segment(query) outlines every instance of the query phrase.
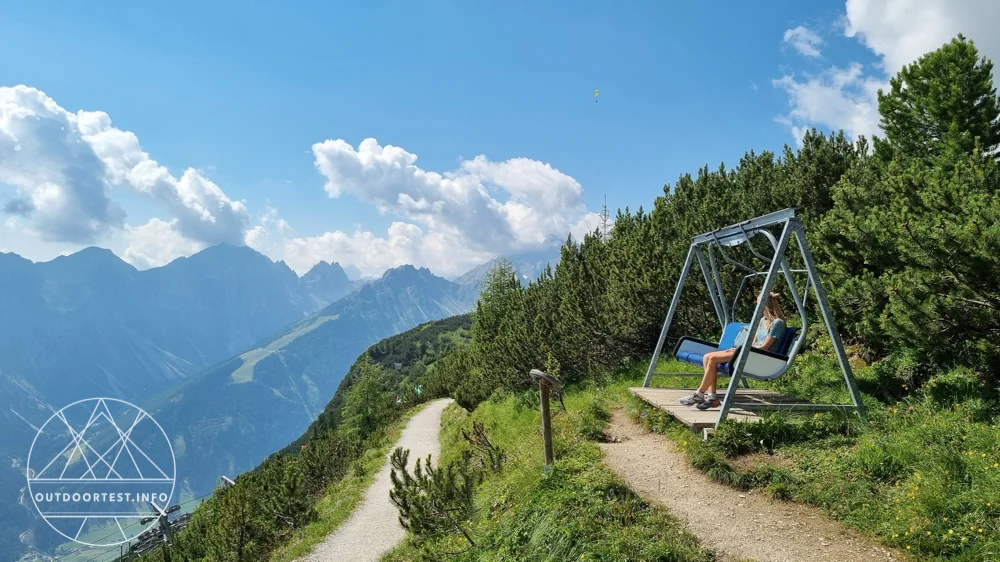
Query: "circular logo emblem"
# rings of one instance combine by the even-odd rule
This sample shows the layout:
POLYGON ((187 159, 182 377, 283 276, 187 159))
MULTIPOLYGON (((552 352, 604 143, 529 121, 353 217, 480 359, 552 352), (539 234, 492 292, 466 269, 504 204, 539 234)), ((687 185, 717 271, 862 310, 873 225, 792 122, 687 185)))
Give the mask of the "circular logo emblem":
POLYGON ((125 401, 108 398, 92 398, 73 403, 53 414, 39 430, 32 444, 27 461, 28 491, 39 513, 53 529, 68 539, 85 545, 99 547, 118 545, 130 541, 144 530, 143 518, 155 518, 168 508, 174 491, 176 463, 169 438, 156 421, 142 409, 125 401))

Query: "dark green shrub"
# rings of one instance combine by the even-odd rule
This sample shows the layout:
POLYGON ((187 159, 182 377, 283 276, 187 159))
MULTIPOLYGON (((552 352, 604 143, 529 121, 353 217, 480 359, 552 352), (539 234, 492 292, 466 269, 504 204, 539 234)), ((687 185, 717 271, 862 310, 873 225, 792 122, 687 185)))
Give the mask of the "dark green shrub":
POLYGON ((964 402, 970 399, 983 397, 987 391, 984 381, 968 368, 956 368, 933 376, 927 381, 923 388, 926 395, 937 404, 952 405, 964 402))
POLYGON ((481 475, 476 473, 471 464, 471 455, 467 451, 460 459, 442 467, 433 468, 429 454, 426 460, 418 459, 412 473, 408 469, 409 450, 398 448, 392 452, 390 459, 392 468, 391 477, 393 488, 390 492, 390 498, 399 510, 400 525, 419 536, 432 537, 459 532, 472 545, 476 544, 465 527, 475 513, 474 496, 476 487, 481 480, 481 475))

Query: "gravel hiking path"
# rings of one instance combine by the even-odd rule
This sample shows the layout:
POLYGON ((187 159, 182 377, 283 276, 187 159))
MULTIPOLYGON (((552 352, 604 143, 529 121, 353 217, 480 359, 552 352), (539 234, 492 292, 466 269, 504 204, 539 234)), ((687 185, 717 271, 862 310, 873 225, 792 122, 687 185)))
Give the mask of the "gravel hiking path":
MULTIPOLYGON (((388 495, 392 487, 390 475, 391 467, 387 456, 385 464, 372 485, 366 492, 361 503, 347 520, 309 555, 301 560, 306 562, 376 562, 387 552, 397 546, 405 536, 405 531, 398 522, 398 511, 388 495)), ((451 403, 452 399, 441 399, 432 402, 410 419, 393 449, 400 447, 410 449, 409 464, 411 469, 417 459, 425 459, 429 453, 435 462, 440 453, 439 434, 443 409, 451 403)))
POLYGON ((688 464, 685 457, 668 438, 645 430, 619 409, 614 414, 607 432, 613 442, 601 444, 605 464, 621 477, 631 489, 648 501, 664 506, 679 519, 708 547, 714 550, 722 562, 731 562, 751 560, 759 562, 810 562, 814 561, 857 562, 900 560, 899 554, 830 519, 817 508, 789 502, 772 501, 758 492, 745 492, 715 482, 688 464))

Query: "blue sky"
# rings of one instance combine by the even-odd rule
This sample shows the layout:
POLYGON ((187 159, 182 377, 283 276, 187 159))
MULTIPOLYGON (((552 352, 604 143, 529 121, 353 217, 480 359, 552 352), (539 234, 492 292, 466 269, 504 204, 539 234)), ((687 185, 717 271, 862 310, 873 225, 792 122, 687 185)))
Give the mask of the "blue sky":
MULTIPOLYGON (((844 1, 746 3, 604 2, 383 2, 378 8, 357 3, 302 2, 251 6, 244 2, 100 3, 10 3, 0 21, 0 86, 25 85, 39 90, 71 114, 79 110, 107 112, 114 129, 134 133, 143 151, 177 178, 193 167, 232 200, 246 202, 242 230, 263 226, 271 243, 261 250, 302 270, 317 259, 340 260, 373 274, 396 261, 415 261, 450 274, 492 252, 530 249, 533 238, 499 244, 478 239, 460 259, 447 250, 469 233, 446 221, 392 205, 382 211, 365 183, 383 176, 367 174, 330 196, 313 144, 339 138, 355 148, 369 136, 418 156, 414 166, 443 174, 480 154, 494 164, 520 157, 547 164, 579 184, 581 200, 559 199, 597 213, 606 194, 611 207, 650 205, 664 184, 705 164, 734 163, 746 150, 776 150, 795 141, 793 126, 845 127, 853 133, 872 133, 871 97, 897 54, 882 42, 887 14, 847 21, 844 1), (442 236, 393 253, 391 243, 367 247, 357 229, 383 239, 393 221, 418 226, 424 237, 441 228, 442 236), (320 241, 318 236, 338 231, 350 236, 320 241), (785 33, 802 25, 808 35, 785 33), (839 95, 829 103, 814 95, 839 95)), ((90 244, 108 246, 122 255, 140 236, 123 228, 171 218, 172 203, 142 190, 108 186, 108 198, 123 208, 126 217, 87 241, 47 236, 27 213, 0 230, 0 247, 40 260, 90 244)), ((135 264, 149 267, 222 238, 193 235, 180 219, 177 242, 129 254, 135 264)), ((530 207, 534 196, 503 183, 524 172, 492 169, 481 181, 500 204, 514 189, 530 207)), ((31 196, 31 187, 3 177, 0 166, 0 202, 31 196)), ((587 226, 586 213, 580 211, 565 220, 575 228, 587 226)), ((462 212, 450 199, 445 212, 462 212)), ((378 192, 396 197, 391 185, 378 192)), ((556 234, 558 224, 538 236, 556 234)))

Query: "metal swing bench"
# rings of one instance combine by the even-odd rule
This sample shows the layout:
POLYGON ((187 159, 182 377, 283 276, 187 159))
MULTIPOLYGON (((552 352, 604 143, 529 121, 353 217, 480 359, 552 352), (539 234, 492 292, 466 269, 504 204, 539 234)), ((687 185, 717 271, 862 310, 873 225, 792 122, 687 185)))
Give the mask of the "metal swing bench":
POLYGON ((800 221, 793 209, 787 209, 696 236, 692 242, 642 387, 629 389, 633 394, 672 415, 694 429, 712 430, 729 417, 738 421, 755 421, 763 411, 853 411, 863 416, 863 405, 800 221), (693 373, 657 373, 656 368, 685 283, 694 261, 698 262, 712 303, 722 328, 720 341, 715 343, 688 336, 681 337, 672 353, 677 360, 701 367, 704 354, 733 347, 741 331, 748 330, 747 341, 754 341, 751 326, 757 326, 762 319, 768 296, 780 272, 785 278, 801 321, 801 327, 789 327, 769 351, 739 345, 733 360, 719 367, 719 378, 728 376, 730 380, 719 408, 704 410, 678 404, 678 397, 690 393, 691 389, 651 388, 652 377, 701 376, 693 373), (805 307, 811 284, 821 316, 830 336, 853 404, 815 404, 766 390, 749 388, 748 379, 763 381, 778 379, 789 369, 804 344, 809 325, 805 307), (749 323, 734 321, 739 296, 750 280, 759 276, 766 277, 749 323), (731 307, 727 307, 717 256, 728 264, 746 273, 734 297, 731 307), (730 257, 724 249, 744 245, 754 256, 768 265, 766 270, 759 271, 730 257), (792 237, 798 246, 806 269, 791 269, 786 256, 792 237), (773 251, 772 257, 761 255, 750 241, 758 235, 767 239, 773 251), (799 295, 793 273, 806 273, 804 291, 799 295), (776 239, 770 230, 781 226, 781 235, 776 239))

